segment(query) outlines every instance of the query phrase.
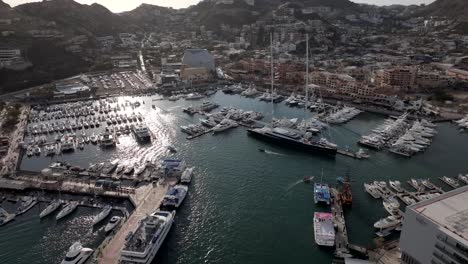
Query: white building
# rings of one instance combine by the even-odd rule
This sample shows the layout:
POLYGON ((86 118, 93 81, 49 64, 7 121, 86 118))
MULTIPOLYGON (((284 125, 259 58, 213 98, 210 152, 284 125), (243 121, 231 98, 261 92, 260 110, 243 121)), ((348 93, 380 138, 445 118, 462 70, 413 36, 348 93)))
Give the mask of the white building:
POLYGON ((437 197, 407 207, 405 215, 403 228, 400 240, 400 246, 402 253, 402 263, 409 264, 464 264, 468 263, 468 185, 461 188, 445 193, 437 197))
POLYGON ((7 66, 10 65, 14 62, 21 59, 21 51, 18 49, 0 48, 0 69, 2 65, 3 66, 7 66))

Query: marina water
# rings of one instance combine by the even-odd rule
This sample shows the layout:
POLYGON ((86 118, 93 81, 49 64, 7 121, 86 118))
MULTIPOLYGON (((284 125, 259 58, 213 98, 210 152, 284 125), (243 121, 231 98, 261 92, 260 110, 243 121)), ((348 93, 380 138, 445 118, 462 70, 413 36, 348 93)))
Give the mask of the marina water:
MULTIPOLYGON (((122 102, 137 100, 144 103, 133 111, 142 112, 149 127, 157 138, 150 145, 139 146, 131 136, 120 136, 116 150, 102 151, 98 146, 87 145, 84 150, 53 158, 83 167, 95 162, 105 162, 117 158, 135 163, 167 157, 183 158, 190 166, 196 166, 194 179, 186 199, 178 211, 174 225, 156 258, 155 263, 308 263, 330 263, 333 253, 319 248, 314 244, 313 215, 314 211, 330 211, 325 207, 317 207, 313 201, 313 186, 301 183, 303 176, 315 176, 315 180, 320 180, 323 169, 323 182, 335 184, 337 177, 342 176, 349 170, 351 176, 353 192, 353 207, 345 211, 350 242, 365 246, 373 246, 373 223, 386 215, 380 201, 373 200, 363 189, 363 183, 378 180, 399 179, 402 183, 411 178, 428 178, 448 191, 448 187, 436 178, 443 176, 454 176, 467 171, 468 135, 458 131, 455 125, 447 123, 439 124, 434 142, 426 152, 410 158, 403 158, 384 151, 376 152, 370 151, 370 160, 356 160, 340 156, 333 159, 291 150, 259 141, 247 136, 246 130, 241 127, 215 135, 208 134, 190 141, 180 131, 180 126, 199 122, 200 115, 190 116, 183 113, 181 108, 202 101, 152 101, 152 97, 140 98, 124 97, 118 99, 122 102), (170 154, 167 149, 168 144, 179 150, 176 154, 170 154), (267 150, 260 153, 259 148, 267 150)), ((39 212, 45 205, 41 204, 0 229, 0 263, 31 264, 59 263, 72 243, 79 240, 87 247, 96 248, 104 238, 103 227, 92 228, 93 217, 100 211, 81 207, 70 217, 58 223, 53 216, 39 221, 39 212)), ((282 104, 274 105, 219 92, 209 99, 223 106, 260 111, 266 115, 265 121, 269 121, 272 115, 278 118, 300 118, 311 115, 298 108, 290 108, 282 104)), ((386 118, 365 112, 346 124, 333 126, 325 134, 341 147, 357 150, 356 143, 361 135, 368 133, 386 118)), ((39 171, 48 166, 52 158, 40 157, 24 158, 21 165, 22 170, 39 171)), ((14 205, 5 200, 1 206, 10 211, 14 205)))

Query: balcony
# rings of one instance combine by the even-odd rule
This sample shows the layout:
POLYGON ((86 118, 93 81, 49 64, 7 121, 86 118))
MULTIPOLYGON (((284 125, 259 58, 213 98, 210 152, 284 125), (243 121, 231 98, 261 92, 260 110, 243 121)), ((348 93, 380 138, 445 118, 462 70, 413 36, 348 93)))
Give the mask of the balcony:
MULTIPOLYGON (((454 252, 450 252, 445 249, 445 247, 439 244, 436 244, 435 246, 439 251, 443 253, 443 256, 442 254, 438 254, 447 262, 443 262, 446 263, 452 264, 450 263, 456 264, 463 263, 467 263, 467 260, 463 258, 458 254, 454 252), (446 259, 447 257, 450 258, 450 261, 446 259)), ((437 252, 434 252, 434 254, 435 256, 437 252)))

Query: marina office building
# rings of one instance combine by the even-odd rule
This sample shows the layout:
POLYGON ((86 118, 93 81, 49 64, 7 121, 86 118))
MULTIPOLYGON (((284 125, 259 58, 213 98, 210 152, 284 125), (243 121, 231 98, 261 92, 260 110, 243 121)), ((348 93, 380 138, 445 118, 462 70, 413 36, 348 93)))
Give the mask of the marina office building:
POLYGON ((402 263, 411 264, 464 264, 468 263, 468 186, 467 186, 445 193, 439 196, 407 207, 404 219, 404 223, 400 241, 400 246, 402 254, 402 263))

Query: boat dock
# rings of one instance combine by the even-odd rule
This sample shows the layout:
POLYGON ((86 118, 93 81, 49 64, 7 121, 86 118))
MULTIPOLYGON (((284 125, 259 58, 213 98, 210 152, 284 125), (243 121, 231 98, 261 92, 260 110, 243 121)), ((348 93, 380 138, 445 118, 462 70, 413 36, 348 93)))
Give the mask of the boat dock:
POLYGON ((157 210, 165 194, 169 187, 169 184, 164 184, 156 187, 146 186, 134 194, 133 199, 136 207, 133 213, 129 216, 127 220, 113 236, 110 240, 106 240, 96 252, 97 263, 104 264, 119 264, 120 252, 124 247, 128 233, 135 231, 138 226, 139 222, 149 214, 157 210))
POLYGON ((212 129, 208 129, 204 131, 203 132, 188 136, 189 137, 186 137, 187 140, 191 140, 202 136, 211 132, 212 132, 212 129))
POLYGON ((342 156, 350 157, 355 159, 359 159, 359 160, 363 158, 359 156, 354 153, 347 150, 339 149, 337 150, 337 154, 344 155, 342 156))
POLYGON ((440 180, 449 186, 455 189, 459 187, 459 183, 455 181, 456 182, 451 182, 446 180, 446 178, 442 177, 440 177, 439 180, 440 180))
POLYGON ((335 257, 339 258, 343 258, 350 255, 348 247, 349 243, 348 240, 348 236, 346 226, 341 199, 338 190, 334 188, 330 188, 331 196, 331 209, 336 227, 335 242, 335 257))

